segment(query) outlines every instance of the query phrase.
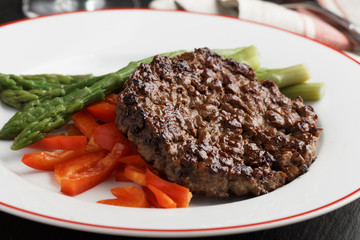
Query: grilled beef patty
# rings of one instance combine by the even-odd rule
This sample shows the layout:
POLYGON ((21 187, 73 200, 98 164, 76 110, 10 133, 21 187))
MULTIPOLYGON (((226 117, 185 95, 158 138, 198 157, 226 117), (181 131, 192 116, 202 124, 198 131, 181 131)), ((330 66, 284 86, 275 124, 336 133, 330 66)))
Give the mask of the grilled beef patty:
POLYGON ((169 180, 189 188, 194 193, 199 193, 207 196, 226 197, 232 193, 236 195, 258 195, 267 193, 280 187, 306 172, 316 157, 315 149, 321 130, 316 126, 318 117, 310 106, 304 105, 301 97, 291 100, 283 95, 275 84, 269 81, 258 82, 255 73, 249 66, 222 57, 205 47, 173 58, 156 56, 150 64, 142 64, 135 70, 118 97, 117 115, 116 122, 119 130, 129 138, 137 147, 139 154, 169 180))

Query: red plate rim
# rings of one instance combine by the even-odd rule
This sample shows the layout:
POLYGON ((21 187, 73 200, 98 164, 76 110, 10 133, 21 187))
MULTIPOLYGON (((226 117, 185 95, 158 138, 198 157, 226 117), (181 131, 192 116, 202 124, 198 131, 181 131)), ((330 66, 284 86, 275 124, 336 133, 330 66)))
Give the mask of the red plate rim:
POLYGON ((249 227, 254 227, 262 225, 278 223, 283 221, 301 217, 309 214, 317 212, 320 214, 320 210, 331 207, 341 202, 346 205, 345 199, 346 200, 360 192, 360 188, 341 198, 317 208, 304 212, 281 218, 265 221, 246 224, 230 226, 210 228, 205 228, 183 229, 156 229, 136 228, 120 227, 103 225, 93 224, 75 221, 59 218, 54 217, 30 211, 7 204, 0 202, 0 205, 13 210, 24 213, 43 218, 57 221, 69 224, 73 224, 91 227, 106 229, 120 230, 127 231, 150 232, 167 232, 171 233, 180 232, 193 232, 216 231, 224 230, 239 229, 249 227))

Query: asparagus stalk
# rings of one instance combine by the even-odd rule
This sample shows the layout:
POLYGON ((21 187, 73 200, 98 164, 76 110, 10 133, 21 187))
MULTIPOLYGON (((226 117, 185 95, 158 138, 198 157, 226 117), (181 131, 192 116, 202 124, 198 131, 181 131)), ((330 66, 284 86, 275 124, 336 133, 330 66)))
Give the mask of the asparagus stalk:
POLYGON ((63 88, 67 85, 72 84, 86 80, 92 77, 92 74, 82 75, 69 75, 51 74, 29 75, 22 75, 4 74, 0 73, 0 89, 3 90, 11 89, 16 90, 22 89, 27 90, 35 89, 50 90, 58 88, 63 88))
POLYGON ((73 84, 90 78, 94 76, 92 74, 78 75, 71 75, 51 74, 38 74, 36 75, 20 75, 23 79, 28 80, 36 81, 40 81, 48 83, 62 84, 64 85, 73 84))
POLYGON ((10 106, 14 108, 19 109, 23 108, 25 103, 39 99, 37 95, 21 89, 8 89, 6 90, 5 90, 0 93, 0 97, 1 101, 10 106))
POLYGON ((292 99, 294 99, 299 96, 304 100, 307 101, 311 101, 320 100, 324 94, 325 90, 325 84, 321 82, 309 82, 305 83, 302 83, 280 89, 281 92, 286 96, 292 99))
POLYGON ((15 89, 9 89, 5 90, 0 93, 0 99, 6 104, 12 107, 17 109, 21 109, 28 103, 35 100, 49 98, 53 98, 59 96, 61 96, 65 94, 65 90, 60 88, 56 89, 49 90, 35 89, 29 90, 15 89))
POLYGON ((255 71, 259 70, 260 64, 260 56, 258 51, 256 47, 254 46, 250 46, 248 47, 243 47, 235 49, 215 49, 214 51, 226 58, 230 58, 237 62, 244 63, 250 66, 255 71))
POLYGON ((1 74, 0 72, 0 90, 11 89, 22 89, 22 87, 17 84, 11 77, 11 75, 1 74))
POLYGON ((51 98, 63 95, 68 92, 75 88, 80 84, 87 81, 88 79, 92 78, 92 74, 82 75, 71 75, 49 74, 30 75, 26 75, 0 74, 0 88, 1 90, 0 97, 3 102, 14 108, 19 109, 23 108, 25 104, 31 101, 38 99, 47 98, 51 98))
POLYGON ((109 74, 105 78, 89 87, 78 89, 61 98, 59 97, 49 101, 52 102, 56 101, 61 103, 57 105, 48 104, 44 107, 41 105, 44 114, 41 114, 36 120, 29 123, 19 134, 10 149, 17 150, 30 145, 43 138, 47 132, 60 127, 70 121, 73 114, 74 113, 81 110, 87 105, 104 99, 105 96, 110 93, 116 88, 123 83, 124 78, 123 74, 109 74))
MULTIPOLYGON (((71 91, 67 94, 63 96, 53 98, 45 99, 46 100, 38 98, 38 99, 30 102, 21 110, 16 112, 14 116, 6 123, 0 131, 0 139, 14 139, 25 127, 31 123, 42 119, 49 114, 54 114, 57 112, 50 110, 55 107, 62 106, 64 102, 64 99, 70 102, 69 106, 75 105, 77 97, 75 94, 79 93, 75 90, 86 89, 83 91, 87 91, 86 86, 81 88, 76 88, 71 91)), ((105 75, 102 78, 98 77, 90 79, 93 85, 97 82, 103 83, 104 81, 110 75, 105 75)))
POLYGON ((297 64, 299 65, 295 65, 284 68, 270 69, 260 68, 256 73, 257 77, 259 81, 264 80, 268 80, 272 81, 280 88, 281 88, 304 82, 310 79, 310 74, 308 69, 306 65, 304 64, 297 64))
MULTIPOLYGON (((93 77, 90 74, 86 75, 71 76, 65 75, 54 75, 57 77, 53 78, 54 74, 48 75, 45 74, 41 75, 30 75, 31 81, 28 82, 27 87, 28 90, 23 89, 24 86, 16 85, 20 88, 12 88, 4 90, 0 93, 0 97, 3 102, 17 109, 22 109, 27 103, 36 99, 43 99, 52 98, 64 95, 78 88, 82 88, 89 85, 93 84, 101 78, 105 77, 106 75, 100 77, 93 77), (51 83, 45 82, 49 80, 50 81, 56 80, 60 83, 68 80, 69 84, 61 84, 51 83), (38 76, 41 77, 35 80, 34 76, 38 76), (44 87, 41 87, 41 84, 44 84, 44 87)), ((15 76, 11 79, 20 78, 20 76, 15 76)), ((10 77, 12 75, 5 75, 10 77)))

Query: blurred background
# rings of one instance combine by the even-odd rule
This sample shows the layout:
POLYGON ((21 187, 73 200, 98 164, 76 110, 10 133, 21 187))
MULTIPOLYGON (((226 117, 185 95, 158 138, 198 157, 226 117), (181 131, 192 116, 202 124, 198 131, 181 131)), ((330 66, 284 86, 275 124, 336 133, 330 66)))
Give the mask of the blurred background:
MULTIPOLYGON (((12 21, 26 18, 30 16, 34 17, 36 13, 30 11, 34 11, 40 14, 48 14, 56 12, 56 10, 61 11, 59 6, 63 6, 67 10, 73 6, 73 11, 76 6, 80 8, 86 8, 86 5, 82 4, 76 4, 76 1, 70 0, 72 1, 65 0, 62 5, 58 3, 62 1, 50 0, 0 0, 0 23, 4 23, 12 21), (52 6, 56 6, 56 1, 58 8, 52 6)), ((128 7, 141 7, 146 8, 151 0, 114 0, 100 1, 97 0, 89 2, 88 7, 99 8, 128 7)))

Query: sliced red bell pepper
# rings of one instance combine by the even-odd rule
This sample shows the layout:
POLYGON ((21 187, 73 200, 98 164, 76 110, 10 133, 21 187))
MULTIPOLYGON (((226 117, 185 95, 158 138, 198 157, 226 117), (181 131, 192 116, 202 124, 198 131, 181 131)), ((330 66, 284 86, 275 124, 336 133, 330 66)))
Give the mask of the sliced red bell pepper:
POLYGON ((179 185, 178 184, 169 182, 157 176, 148 169, 146 169, 145 180, 146 178, 146 185, 148 188, 150 184, 166 194, 177 203, 177 207, 181 208, 188 207, 189 204, 192 197, 192 194, 189 190, 189 189, 179 185))
POLYGON ((139 187, 129 185, 129 186, 118 187, 116 188, 111 189, 111 193, 125 204, 125 206, 134 207, 150 207, 150 205, 146 198, 145 194, 142 189, 138 188, 139 187))
MULTIPOLYGON (((68 195, 76 195, 85 191, 95 186, 100 183, 110 175, 113 171, 118 163, 119 156, 123 155, 123 149, 122 144, 117 143, 109 154, 93 162, 84 167, 84 163, 80 166, 76 165, 70 171, 66 171, 68 174, 60 179, 61 187, 61 192, 62 192, 68 195)), ((55 174, 58 167, 58 164, 55 168, 55 174)))
POLYGON ((112 93, 108 94, 105 98, 104 101, 114 105, 117 105, 117 99, 118 95, 114 93, 112 93))
POLYGON ((104 149, 96 143, 95 142, 93 137, 90 137, 89 141, 88 139, 88 143, 86 147, 86 151, 89 152, 93 152, 103 150, 107 150, 105 149, 104 149))
POLYGON ((70 159, 69 160, 59 164, 55 165, 54 169, 56 180, 61 184, 62 180, 66 178, 68 178, 78 173, 79 172, 84 171, 93 167, 96 163, 107 155, 107 151, 103 150, 101 151, 94 152, 90 153, 87 153, 77 157, 70 159))
POLYGON ((147 202, 146 198, 144 202, 137 202, 137 201, 133 199, 127 200, 116 198, 113 199, 106 199, 97 201, 97 203, 109 205, 126 207, 130 207, 145 208, 149 208, 152 206, 147 202))
POLYGON ((80 131, 81 133, 89 138, 92 137, 93 133, 93 132, 100 124, 96 122, 96 121, 89 112, 88 113, 86 109, 83 109, 72 116, 72 119, 75 125, 80 131))
POLYGON ((143 168, 132 165, 125 165, 124 174, 126 178, 137 184, 141 186, 145 186, 146 185, 145 176, 145 171, 147 171, 143 168))
POLYGON ((132 181, 125 176, 125 164, 123 164, 119 163, 116 168, 114 173, 115 177, 115 181, 122 182, 130 182, 132 181))
POLYGON ((127 155, 131 155, 136 153, 136 149, 130 141, 122 135, 116 126, 115 123, 107 123, 99 126, 95 129, 94 134, 94 141, 103 148, 110 151, 116 143, 122 143, 126 148, 127 155))
POLYGON ((137 155, 132 155, 123 157, 119 159, 119 162, 125 164, 133 165, 138 167, 147 168, 151 170, 153 169, 153 167, 144 161, 139 154, 135 154, 137 155))
POLYGON ((76 124, 69 124, 71 123, 65 125, 65 127, 66 131, 68 136, 74 136, 83 135, 79 129, 74 125, 76 124))
POLYGON ((76 150, 85 149, 85 148, 87 144, 87 137, 85 136, 71 136, 53 135, 55 136, 48 135, 48 136, 38 141, 34 144, 29 146, 29 148, 34 148, 48 150, 76 150))
POLYGON ((58 151, 50 152, 46 151, 36 152, 24 154, 22 161, 24 164, 32 168, 39 170, 50 171, 54 170, 55 165, 59 164, 68 160, 85 154, 86 152, 83 150, 70 150, 66 151, 58 151))
POLYGON ((147 187, 155 196, 157 202, 160 207, 165 208, 175 208, 177 207, 177 203, 170 197, 165 193, 159 189, 152 185, 147 185, 147 187))
POLYGON ((149 188, 142 186, 142 190, 144 191, 146 198, 151 205, 156 208, 162 208, 162 206, 160 206, 157 200, 155 195, 149 188))
POLYGON ((116 105, 108 103, 109 102, 104 101, 100 101, 90 105, 86 108, 89 113, 96 119, 103 122, 111 122, 115 121, 115 113, 116 105))

